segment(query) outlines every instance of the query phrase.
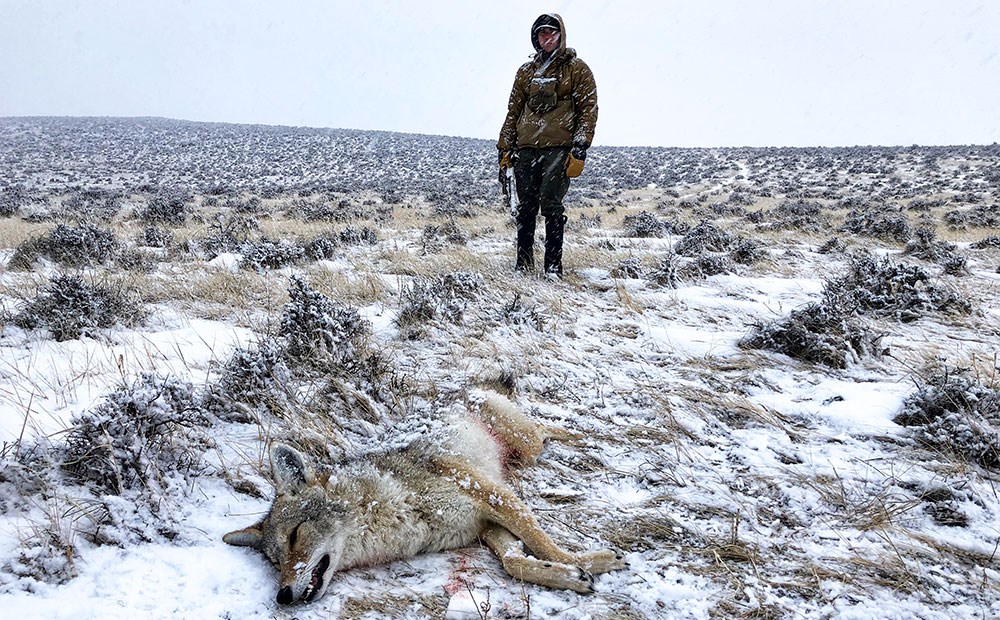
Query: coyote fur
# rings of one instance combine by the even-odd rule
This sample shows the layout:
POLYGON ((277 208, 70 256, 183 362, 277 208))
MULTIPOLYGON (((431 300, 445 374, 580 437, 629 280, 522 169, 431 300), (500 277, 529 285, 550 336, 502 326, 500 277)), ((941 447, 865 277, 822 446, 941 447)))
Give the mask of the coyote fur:
POLYGON ((534 463, 547 438, 574 438, 573 433, 535 423, 523 415, 509 399, 489 392, 474 411, 448 415, 402 448, 369 454, 338 464, 327 478, 317 475, 300 452, 277 442, 269 449, 277 495, 267 515, 255 525, 226 534, 223 540, 232 545, 253 547, 263 552, 280 572, 277 602, 284 605, 299 600, 312 601, 322 597, 336 571, 388 562, 421 554, 468 546, 479 539, 492 549, 510 575, 526 582, 585 593, 593 591, 594 574, 626 567, 621 553, 608 549, 577 553, 563 550, 542 529, 528 506, 515 493, 505 479, 508 467, 534 463))

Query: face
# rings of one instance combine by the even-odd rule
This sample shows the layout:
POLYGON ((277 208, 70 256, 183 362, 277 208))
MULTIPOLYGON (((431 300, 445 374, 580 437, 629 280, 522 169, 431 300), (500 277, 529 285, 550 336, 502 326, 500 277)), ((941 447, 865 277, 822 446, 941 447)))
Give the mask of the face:
POLYGON ((312 601, 321 597, 329 584, 330 578, 340 558, 344 541, 336 534, 343 530, 342 518, 343 508, 324 497, 321 488, 312 488, 300 494, 280 496, 275 501, 270 514, 261 525, 262 534, 260 548, 280 572, 280 583, 277 599, 279 603, 287 604, 297 600, 312 601))
POLYGON ((537 31, 537 39, 542 50, 547 53, 550 53, 559 47, 560 31, 550 28, 542 28, 537 31))

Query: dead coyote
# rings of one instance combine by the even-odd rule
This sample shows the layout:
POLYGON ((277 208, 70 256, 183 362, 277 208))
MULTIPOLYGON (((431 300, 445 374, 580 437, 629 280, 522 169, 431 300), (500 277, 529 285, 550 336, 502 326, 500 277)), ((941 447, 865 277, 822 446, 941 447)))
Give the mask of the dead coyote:
POLYGON ((398 450, 370 454, 337 465, 327 480, 316 475, 302 454, 287 445, 273 444, 270 453, 277 494, 268 514, 256 525, 224 535, 225 543, 260 549, 280 571, 278 604, 316 600, 323 595, 334 572, 353 567, 379 564, 424 553, 468 546, 481 538, 499 557, 505 570, 515 578, 540 585, 592 593, 594 575, 626 566, 621 554, 609 549, 576 554, 562 549, 543 531, 529 508, 504 480, 506 466, 533 463, 547 438, 568 438, 572 434, 529 421, 507 398, 489 392, 475 414, 451 414, 398 450), (525 546, 534 557, 525 554, 525 546))

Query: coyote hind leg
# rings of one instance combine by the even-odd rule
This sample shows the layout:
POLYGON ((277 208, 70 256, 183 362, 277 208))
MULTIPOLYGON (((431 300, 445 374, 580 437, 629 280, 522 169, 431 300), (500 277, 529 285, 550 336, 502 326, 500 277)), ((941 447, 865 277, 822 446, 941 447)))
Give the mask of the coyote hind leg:
POLYGON ((549 439, 567 440, 581 438, 580 434, 556 427, 548 426, 536 422, 525 416, 513 402, 500 394, 491 393, 482 404, 479 413, 480 417, 499 437, 503 443, 510 451, 510 455, 515 462, 521 465, 527 465, 535 462, 543 449, 545 441, 549 439))
POLYGON ((539 559, 525 554, 523 543, 503 526, 491 525, 481 535, 482 540, 498 556, 505 571, 516 579, 552 588, 573 590, 582 593, 594 593, 594 578, 591 573, 579 567, 569 564, 539 559))

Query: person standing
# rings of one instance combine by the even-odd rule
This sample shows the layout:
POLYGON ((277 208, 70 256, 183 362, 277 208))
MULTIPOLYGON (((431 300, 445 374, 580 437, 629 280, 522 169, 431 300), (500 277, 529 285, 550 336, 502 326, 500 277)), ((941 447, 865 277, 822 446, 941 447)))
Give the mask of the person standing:
POLYGON ((592 143, 598 114, 596 83, 590 67, 577 56, 574 49, 566 47, 565 23, 557 13, 539 15, 531 26, 531 42, 536 52, 531 60, 518 68, 508 103, 508 111, 497 142, 501 174, 513 165, 519 208, 516 217, 517 236, 516 271, 534 271, 534 235, 539 211, 545 220, 544 271, 546 275, 562 277, 562 249, 565 224, 567 220, 562 202, 569 188, 570 180, 582 172, 587 150, 592 143))

